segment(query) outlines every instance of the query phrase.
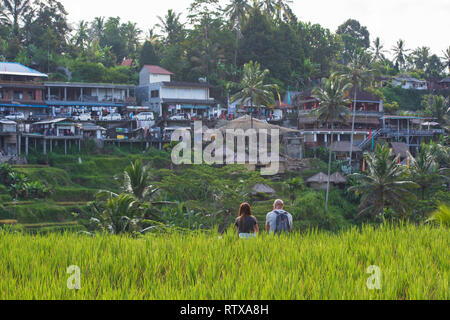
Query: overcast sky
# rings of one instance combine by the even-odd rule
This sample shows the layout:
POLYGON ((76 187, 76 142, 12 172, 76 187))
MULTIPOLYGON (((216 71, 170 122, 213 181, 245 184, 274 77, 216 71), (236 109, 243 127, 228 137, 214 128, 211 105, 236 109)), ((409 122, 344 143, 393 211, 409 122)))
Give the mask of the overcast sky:
MULTIPOLYGON (((415 48, 419 46, 427 46, 431 48, 432 52, 442 56, 442 51, 450 46, 450 0, 293 0, 292 9, 300 20, 318 23, 334 32, 336 31, 337 27, 349 18, 357 19, 362 25, 367 26, 372 40, 376 37, 380 37, 386 49, 391 49, 399 38, 405 40, 407 48, 415 48)), ((157 16, 164 16, 168 9, 172 9, 178 12, 185 13, 192 0, 120 0, 61 0, 69 14, 69 21, 74 24, 81 20, 91 20, 97 16, 119 16, 123 20, 137 22, 140 28, 146 32, 157 23, 157 16)), ((229 0, 222 0, 226 4, 229 0)))

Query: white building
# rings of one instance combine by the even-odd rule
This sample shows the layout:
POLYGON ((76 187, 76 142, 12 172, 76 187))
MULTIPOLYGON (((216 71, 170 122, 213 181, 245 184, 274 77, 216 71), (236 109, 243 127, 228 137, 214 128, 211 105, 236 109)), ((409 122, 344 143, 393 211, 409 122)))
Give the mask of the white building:
POLYGON ((399 86, 403 88, 404 89, 423 90, 427 90, 428 88, 427 82, 424 80, 420 80, 404 75, 401 76, 396 78, 392 80, 392 85, 395 86, 399 86))
POLYGON ((145 65, 142 69, 139 75, 140 81, 139 85, 136 89, 136 98, 141 101, 141 105, 148 106, 153 111, 164 117, 174 114, 179 113, 203 114, 209 111, 216 103, 214 99, 210 97, 210 89, 212 86, 206 83, 185 82, 177 81, 171 81, 171 77, 173 73, 158 66, 145 65))

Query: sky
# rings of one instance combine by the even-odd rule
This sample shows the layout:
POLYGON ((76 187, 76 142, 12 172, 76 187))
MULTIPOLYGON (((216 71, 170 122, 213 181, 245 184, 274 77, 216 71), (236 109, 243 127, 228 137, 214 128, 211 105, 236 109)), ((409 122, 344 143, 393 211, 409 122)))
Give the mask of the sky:
MULTIPOLYGON (((376 37, 380 37, 385 49, 389 50, 394 46, 398 39, 404 39, 408 49, 413 49, 423 45, 431 48, 432 53, 442 56, 442 51, 450 46, 450 0, 293 0, 291 7, 293 11, 300 20, 319 24, 335 33, 338 26, 350 18, 355 19, 368 28, 372 42, 376 37)), ((169 8, 179 13, 180 11, 185 19, 187 10, 192 0, 128 0, 124 1, 112 0, 60 0, 68 12, 68 21, 75 26, 79 20, 91 20, 97 16, 119 16, 122 20, 136 22, 140 28, 146 32, 158 22, 157 16, 164 16, 169 8)), ((221 0, 224 5, 229 0, 221 0)))

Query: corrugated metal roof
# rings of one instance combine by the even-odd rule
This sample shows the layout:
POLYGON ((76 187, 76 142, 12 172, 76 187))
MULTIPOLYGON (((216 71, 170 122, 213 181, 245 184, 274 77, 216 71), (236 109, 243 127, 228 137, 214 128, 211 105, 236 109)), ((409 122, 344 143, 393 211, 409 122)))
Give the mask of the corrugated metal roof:
POLYGON ((0 74, 7 75, 31 76, 36 77, 48 77, 47 75, 30 68, 18 63, 6 62, 0 62, 0 74))

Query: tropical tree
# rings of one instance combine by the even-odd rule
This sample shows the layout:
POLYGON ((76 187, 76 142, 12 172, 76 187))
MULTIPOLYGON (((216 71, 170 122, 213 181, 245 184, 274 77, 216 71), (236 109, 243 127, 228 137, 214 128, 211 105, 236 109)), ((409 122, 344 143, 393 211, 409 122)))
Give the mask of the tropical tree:
POLYGON ((13 33, 16 37, 19 33, 19 21, 24 18, 26 14, 33 10, 32 7, 31 0, 2 0, 3 4, 3 8, 0 12, 0 18, 9 23, 13 28, 13 33))
POLYGON ((280 20, 282 17, 283 16, 289 20, 292 18, 292 11, 289 5, 293 3, 293 0, 277 0, 276 3, 276 8, 277 16, 280 20))
POLYGON ((369 67, 369 62, 370 60, 367 53, 363 50, 361 51, 356 51, 353 58, 349 64, 347 65, 345 75, 351 83, 353 87, 354 93, 353 107, 352 120, 352 128, 350 146, 350 154, 349 165, 351 170, 352 164, 353 148, 354 136, 355 124, 356 110, 357 92, 361 89, 373 79, 374 70, 369 67))
POLYGON ((328 176, 326 200, 325 205, 325 211, 328 211, 328 205, 330 186, 332 151, 334 134, 333 132, 335 124, 346 122, 346 116, 349 111, 348 106, 350 104, 350 100, 346 98, 347 94, 351 87, 351 83, 344 77, 335 73, 328 79, 322 79, 322 86, 314 88, 313 93, 313 97, 317 98, 320 104, 318 109, 316 109, 316 113, 318 121, 329 124, 331 124, 331 137, 329 147, 328 176))
POLYGON ((162 32, 167 36, 165 41, 166 45, 176 44, 182 37, 183 30, 183 26, 180 21, 181 13, 175 13, 173 10, 169 9, 166 15, 163 17, 158 16, 159 23, 155 26, 160 28, 162 32))
POLYGON ((385 49, 384 51, 384 46, 381 41, 379 37, 377 37, 373 42, 373 47, 372 45, 371 50, 373 54, 373 60, 376 61, 384 61, 385 59, 385 55, 383 54, 387 51, 385 49))
POLYGON ((100 42, 104 35, 105 22, 105 18, 103 17, 95 17, 93 21, 90 24, 90 35, 92 40, 95 41, 100 42))
POLYGON ((414 159, 410 154, 411 164, 410 169, 412 181, 418 184, 420 190, 421 200, 425 200, 425 190, 436 183, 439 179, 435 157, 432 152, 431 148, 427 144, 422 144, 419 152, 417 153, 414 159))
MULTIPOLYGON (((231 97, 231 103, 235 102, 239 100, 243 104, 250 100, 250 107, 253 109, 254 107, 258 108, 262 105, 270 108, 275 104, 274 91, 279 89, 276 84, 265 84, 264 81, 269 74, 269 69, 261 70, 259 63, 251 61, 244 65, 243 75, 240 83, 236 84, 229 84, 240 90, 231 97)), ((251 127, 253 127, 253 110, 251 111, 251 127)))
POLYGON ((139 47, 141 39, 142 29, 138 28, 136 23, 128 22, 127 23, 123 25, 121 29, 124 34, 126 41, 127 51, 129 55, 134 56, 135 56, 138 47, 139 47))
POLYGON ((367 165, 367 173, 357 173, 350 175, 356 179, 357 184, 349 188, 348 192, 355 192, 355 194, 361 197, 358 216, 367 216, 373 219, 384 214, 384 210, 390 208, 406 216, 406 209, 410 201, 417 197, 410 190, 418 185, 407 179, 406 167, 399 164, 399 159, 400 155, 394 158, 391 157, 391 150, 387 144, 382 146, 377 145, 374 153, 366 153, 365 158, 367 165))
POLYGON ((448 68, 448 69, 450 75, 450 46, 445 50, 443 51, 443 55, 442 60, 444 61, 443 63, 446 68, 448 68))
POLYGON ((237 64, 238 47, 239 39, 241 36, 241 29, 244 22, 247 16, 247 14, 251 7, 248 3, 248 0, 232 0, 224 10, 229 18, 236 33, 235 46, 235 52, 234 61, 235 67, 237 64))
POLYGON ((426 67, 430 58, 430 48, 428 47, 423 46, 415 49, 410 55, 412 61, 416 69, 421 70, 425 70, 426 67))
POLYGON ((425 114, 436 119, 440 124, 445 124, 446 120, 445 117, 447 113, 448 115, 448 111, 450 104, 450 100, 441 95, 437 96, 437 95, 431 95, 425 96, 422 104, 425 104, 425 114))
POLYGON ((87 24, 84 20, 81 20, 78 25, 76 33, 74 37, 75 42, 75 46, 84 49, 86 48, 86 44, 88 43, 89 39, 88 25, 87 24))
POLYGON ((405 48, 405 41, 401 39, 399 39, 396 44, 392 49, 392 50, 394 53, 394 60, 400 68, 401 69, 403 69, 405 65, 406 61, 407 52, 411 50, 405 48))
POLYGON ((117 234, 138 231, 138 224, 142 215, 140 208, 140 203, 133 195, 125 193, 121 194, 116 194, 112 192, 99 192, 96 197, 99 200, 105 201, 103 206, 93 203, 93 211, 91 219, 91 223, 95 224, 99 228, 112 234, 117 234))
POLYGON ((152 185, 152 178, 150 170, 147 166, 143 165, 142 161, 139 159, 132 163, 127 167, 126 167, 123 173, 122 180, 118 176, 116 180, 122 182, 122 190, 126 193, 133 195, 136 199, 142 202, 143 201, 147 200, 159 190, 158 188, 152 185))

